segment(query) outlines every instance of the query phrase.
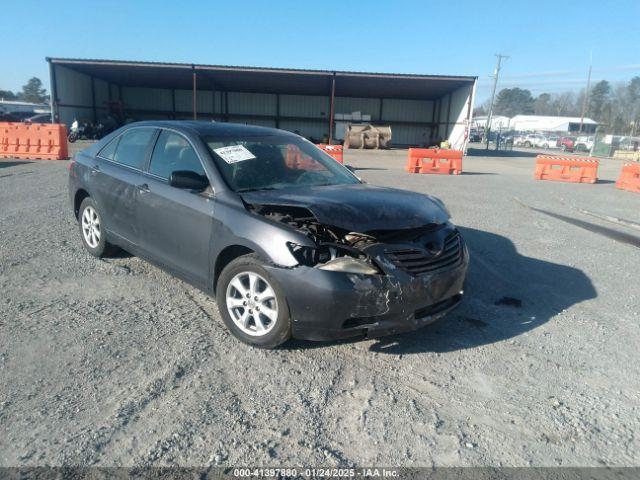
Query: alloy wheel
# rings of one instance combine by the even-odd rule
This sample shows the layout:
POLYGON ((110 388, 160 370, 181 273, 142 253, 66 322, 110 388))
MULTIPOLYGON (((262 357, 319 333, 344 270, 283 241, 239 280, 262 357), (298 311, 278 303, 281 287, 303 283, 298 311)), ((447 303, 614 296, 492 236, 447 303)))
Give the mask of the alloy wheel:
POLYGON ((101 233, 100 223, 98 215, 95 209, 88 205, 84 210, 82 216, 82 231, 85 241, 90 248, 95 248, 99 245, 101 233))
POLYGON ((275 291, 265 278, 254 272, 241 272, 233 277, 227 288, 226 295, 226 305, 231 318, 237 327, 247 335, 256 336, 263 336, 272 330, 276 323, 278 316, 278 306, 275 291))

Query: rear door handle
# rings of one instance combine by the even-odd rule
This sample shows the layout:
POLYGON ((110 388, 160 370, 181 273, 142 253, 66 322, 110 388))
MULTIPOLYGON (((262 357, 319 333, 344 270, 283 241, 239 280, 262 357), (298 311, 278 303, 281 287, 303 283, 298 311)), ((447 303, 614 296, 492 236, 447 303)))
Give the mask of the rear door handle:
POLYGON ((137 186, 138 190, 142 193, 146 193, 150 191, 148 184, 145 183, 137 186))
POLYGON ((90 173, 91 175, 95 175, 100 172, 100 168, 99 165, 95 165, 90 168, 90 173))

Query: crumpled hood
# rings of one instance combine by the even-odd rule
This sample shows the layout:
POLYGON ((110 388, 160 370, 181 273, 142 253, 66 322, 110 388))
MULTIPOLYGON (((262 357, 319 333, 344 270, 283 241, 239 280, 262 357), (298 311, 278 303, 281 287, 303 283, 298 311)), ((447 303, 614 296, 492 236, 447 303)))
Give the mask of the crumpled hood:
POLYGON ((436 199, 427 195, 396 189, 373 186, 365 184, 306 187, 240 193, 242 198, 247 204, 266 205, 279 205, 303 207, 311 211, 320 223, 350 231, 363 233, 379 230, 394 230, 416 228, 431 224, 442 224, 448 220, 448 215, 436 199))

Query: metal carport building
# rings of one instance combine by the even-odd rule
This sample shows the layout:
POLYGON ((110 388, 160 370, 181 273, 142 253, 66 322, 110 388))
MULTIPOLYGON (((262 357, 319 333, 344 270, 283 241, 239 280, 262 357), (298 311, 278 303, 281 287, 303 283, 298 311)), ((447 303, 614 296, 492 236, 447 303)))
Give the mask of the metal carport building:
POLYGON ((50 70, 51 92, 51 105, 55 121, 69 124, 76 118, 96 121, 117 103, 125 114, 135 119, 205 119, 261 125, 296 131, 309 138, 334 137, 335 122, 328 121, 355 111, 370 117, 373 124, 391 125, 394 146, 422 145, 438 139, 448 139, 454 147, 462 147, 465 141, 465 132, 471 117, 476 77, 462 76, 419 75, 226 66, 105 60, 47 58, 50 70))

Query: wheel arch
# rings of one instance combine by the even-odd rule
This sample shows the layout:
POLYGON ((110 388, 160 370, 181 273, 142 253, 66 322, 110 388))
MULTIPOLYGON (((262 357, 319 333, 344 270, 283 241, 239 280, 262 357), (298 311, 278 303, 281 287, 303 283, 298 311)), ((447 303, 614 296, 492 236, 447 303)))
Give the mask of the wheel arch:
POLYGON ((74 196, 74 206, 73 204, 75 218, 78 219, 79 217, 79 210, 82 203, 86 198, 91 197, 88 191, 83 188, 79 188, 76 192, 74 196))
POLYGON ((213 291, 216 292, 218 280, 223 269, 231 262, 237 258, 244 255, 255 254, 256 251, 244 245, 235 244, 233 245, 229 245, 220 251, 216 258, 213 275, 213 291))

